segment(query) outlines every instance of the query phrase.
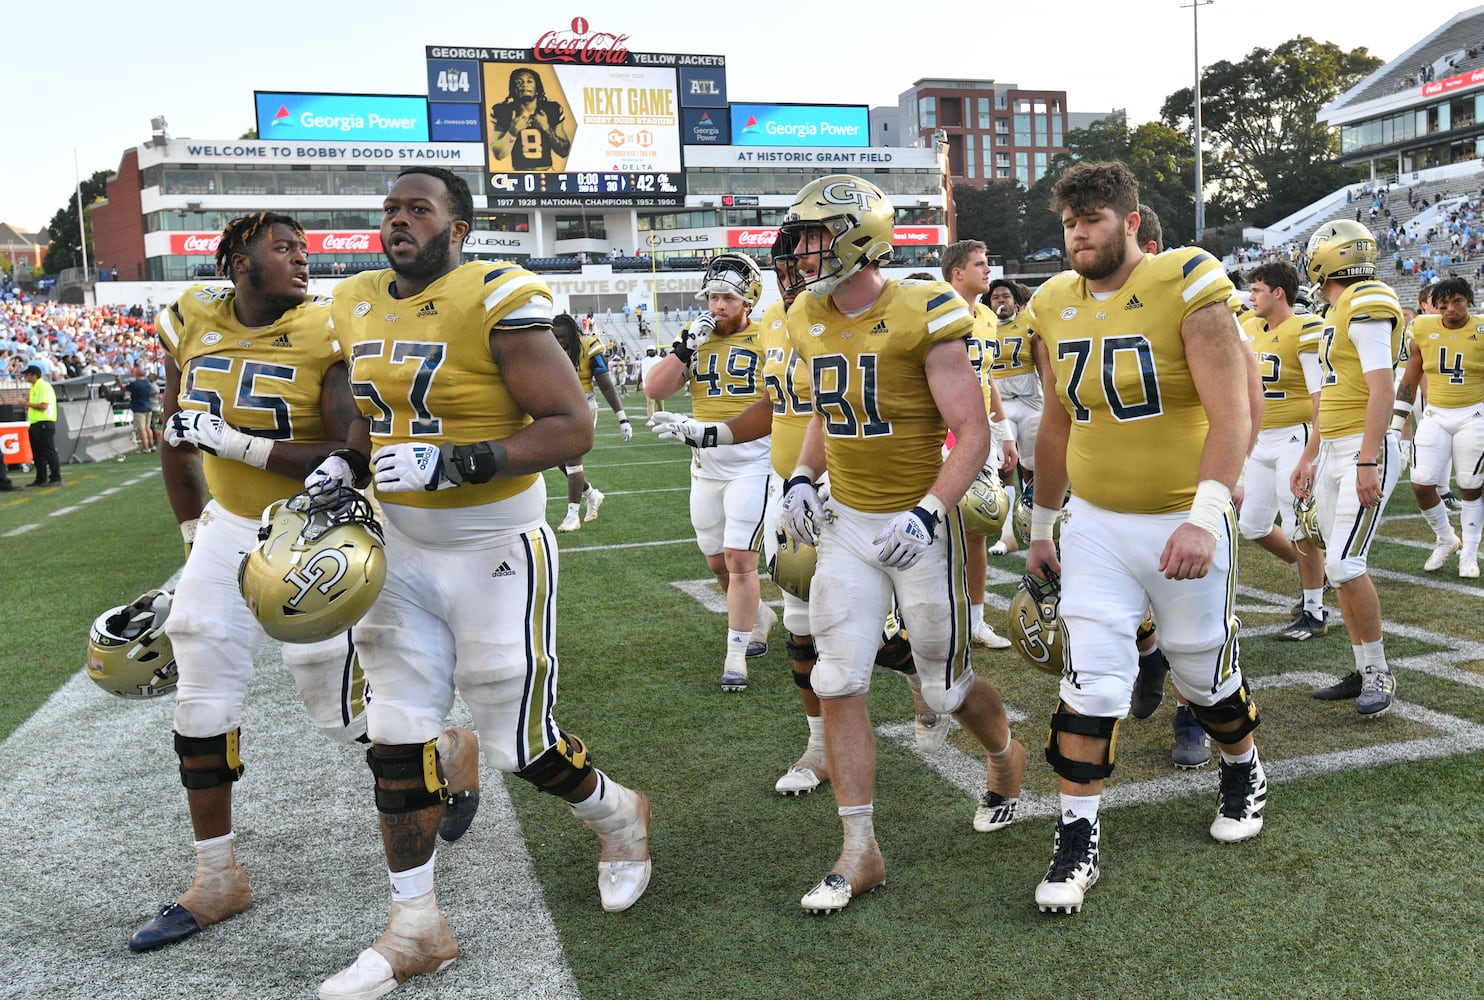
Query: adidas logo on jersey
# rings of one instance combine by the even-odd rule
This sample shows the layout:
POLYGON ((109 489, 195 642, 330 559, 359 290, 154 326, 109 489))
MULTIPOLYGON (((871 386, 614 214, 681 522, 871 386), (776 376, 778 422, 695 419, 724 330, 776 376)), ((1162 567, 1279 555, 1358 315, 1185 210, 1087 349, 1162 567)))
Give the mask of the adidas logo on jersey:
POLYGON ((417 317, 420 318, 434 317, 438 315, 434 302, 430 301, 417 312, 417 317))
POLYGON ((292 346, 287 334, 283 334, 273 341, 271 346, 276 347, 288 348, 292 346))
POLYGON ((492 578, 513 577, 517 573, 512 569, 507 561, 503 561, 500 565, 492 574, 492 578))
POLYGON ((883 319, 877 323, 870 331, 870 335, 885 335, 890 333, 883 319))
POLYGON ((1135 309, 1139 309, 1143 308, 1142 302, 1138 299, 1137 295, 1131 295, 1130 299, 1124 307, 1124 311, 1135 309))

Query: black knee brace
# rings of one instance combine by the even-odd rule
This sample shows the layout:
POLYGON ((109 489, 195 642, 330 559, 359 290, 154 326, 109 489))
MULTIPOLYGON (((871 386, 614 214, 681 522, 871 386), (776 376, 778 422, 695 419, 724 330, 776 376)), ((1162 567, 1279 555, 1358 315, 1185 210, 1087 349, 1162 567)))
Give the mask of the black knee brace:
POLYGON ((1231 695, 1212 706, 1199 706, 1192 702, 1188 705, 1191 713, 1215 742, 1225 745, 1231 745, 1239 742, 1260 724, 1260 716, 1257 705, 1249 698, 1244 681, 1231 695), (1212 725, 1227 725, 1234 722, 1240 722, 1236 729, 1219 732, 1213 729, 1212 725))
POLYGON ((526 767, 516 772, 516 776, 528 781, 540 791, 558 796, 564 796, 576 790, 594 769, 587 749, 578 737, 560 731, 557 744, 547 750, 526 767))
POLYGON ((202 790, 237 781, 245 770, 239 755, 240 731, 239 727, 224 734, 204 738, 186 737, 174 732, 174 744, 177 755, 181 758, 180 773, 183 786, 189 790, 202 790), (186 757, 223 755, 226 760, 226 766, 221 768, 187 769, 183 763, 186 757))
POLYGON ((794 670, 792 673, 793 680, 798 688, 812 691, 811 673, 794 670))
POLYGON ((877 652, 874 665, 906 674, 916 673, 916 669, 909 640, 901 632, 885 640, 877 652))
POLYGON ((1117 727, 1120 719, 1079 715, 1066 711, 1065 702, 1060 702, 1052 716, 1045 754, 1048 763, 1059 776, 1082 785, 1109 777, 1113 771, 1117 727), (1059 748, 1058 732, 1108 739, 1105 762, 1099 764, 1073 760, 1062 755, 1059 748))
POLYGON ((437 738, 419 746, 404 748, 386 747, 373 744, 366 755, 368 765, 377 779, 375 791, 376 806, 380 812, 394 814, 412 812, 442 804, 447 798, 446 784, 438 771, 437 738), (422 787, 392 789, 383 786, 382 780, 421 779, 422 787))
POLYGON ((817 649, 811 637, 802 642, 796 642, 792 634, 788 634, 786 641, 787 653, 791 661, 812 663, 817 660, 817 649))

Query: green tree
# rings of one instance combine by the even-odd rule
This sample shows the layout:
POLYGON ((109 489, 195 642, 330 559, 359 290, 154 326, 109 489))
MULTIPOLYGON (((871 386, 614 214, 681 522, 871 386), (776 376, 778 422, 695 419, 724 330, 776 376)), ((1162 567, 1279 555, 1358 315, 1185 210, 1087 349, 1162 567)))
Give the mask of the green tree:
POLYGON ((1010 258, 1017 258, 1024 249, 1025 190, 1015 181, 988 182, 982 190, 967 186, 955 187, 953 194, 955 206, 956 231, 960 239, 979 239, 987 245, 988 253, 1010 258))
MULTIPOLYGON (((1207 149, 1205 179, 1213 200, 1230 214, 1266 226, 1359 177, 1358 170, 1338 166, 1339 145, 1336 130, 1318 121, 1318 111, 1383 63, 1362 47, 1347 52, 1334 44, 1299 35, 1274 49, 1255 48, 1241 62, 1218 61, 1201 74, 1203 142, 1207 149)), ((1192 141, 1193 133, 1193 89, 1187 87, 1167 97, 1161 111, 1162 121, 1192 141)))
MULTIPOLYGON (((85 235, 79 225, 77 197, 75 192, 53 216, 48 226, 51 241, 43 262, 44 271, 51 275, 70 267, 82 265, 81 248, 86 240, 90 265, 96 259, 92 247, 90 222, 85 223, 87 231, 85 235)), ((84 206, 90 206, 105 195, 107 182, 113 175, 113 171, 103 170, 82 181, 80 187, 84 206)))

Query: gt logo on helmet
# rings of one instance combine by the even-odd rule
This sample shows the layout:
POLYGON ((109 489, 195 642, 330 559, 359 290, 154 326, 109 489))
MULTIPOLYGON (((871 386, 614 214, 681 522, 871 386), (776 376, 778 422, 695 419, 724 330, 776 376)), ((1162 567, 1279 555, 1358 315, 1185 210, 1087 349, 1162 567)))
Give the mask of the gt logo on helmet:
POLYGON ((327 595, 349 570, 349 563, 345 555, 337 548, 325 548, 316 552, 311 560, 301 569, 296 566, 290 567, 283 577, 284 582, 298 589, 297 593, 287 599, 286 604, 296 609, 313 588, 327 595), (331 564, 330 574, 320 567, 327 562, 331 564))
POLYGON ((825 185, 821 191, 821 196, 827 203, 845 205, 854 205, 862 211, 870 211, 872 194, 856 186, 853 181, 837 181, 825 185))

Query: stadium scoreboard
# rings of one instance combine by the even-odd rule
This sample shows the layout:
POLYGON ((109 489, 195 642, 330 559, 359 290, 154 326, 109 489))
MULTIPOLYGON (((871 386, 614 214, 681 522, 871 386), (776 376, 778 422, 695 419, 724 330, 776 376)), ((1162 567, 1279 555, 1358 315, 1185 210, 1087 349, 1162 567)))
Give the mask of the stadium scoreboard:
POLYGON ((433 141, 472 141, 475 118, 485 155, 488 205, 493 208, 581 206, 597 203, 618 207, 682 206, 685 194, 682 131, 683 111, 700 107, 726 108, 725 57, 633 52, 627 48, 628 35, 592 30, 584 18, 576 18, 567 29, 544 32, 529 49, 435 46, 426 48, 429 108, 433 141))

